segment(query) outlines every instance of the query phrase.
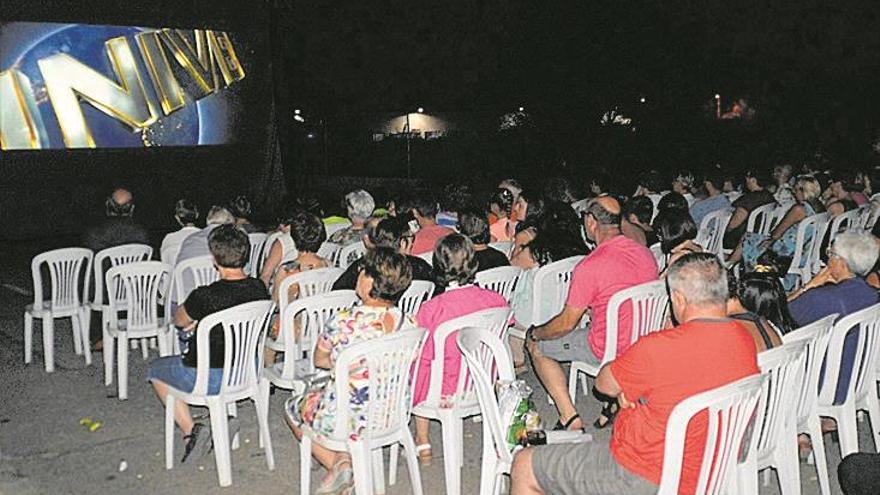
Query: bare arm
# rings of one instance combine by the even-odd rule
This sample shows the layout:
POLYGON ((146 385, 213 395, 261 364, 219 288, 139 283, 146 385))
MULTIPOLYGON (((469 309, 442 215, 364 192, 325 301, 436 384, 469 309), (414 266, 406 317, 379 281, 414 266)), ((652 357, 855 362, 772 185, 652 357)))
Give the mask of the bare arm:
POLYGON ((586 310, 573 307, 566 304, 561 312, 547 323, 533 330, 533 335, 540 340, 551 340, 559 338, 573 331, 586 310))
POLYGON ((269 254, 265 261, 260 277, 261 280, 268 286, 274 272, 281 260, 282 254, 282 247, 280 241, 276 240, 272 246, 269 254))
POLYGON ((177 307, 174 317, 174 323, 176 326, 188 331, 194 329, 196 321, 193 320, 186 311, 185 307, 182 305, 177 307))
POLYGON ((626 397, 620 386, 612 373, 610 363, 606 363, 601 369, 596 378, 595 387, 597 391, 611 397, 616 397, 621 408, 623 409, 635 407, 635 403, 629 401, 626 397))
POLYGON ((727 232, 732 231, 744 224, 747 220, 749 215, 748 211, 741 207, 737 207, 727 227, 727 232))
POLYGON ((796 205, 791 207, 779 223, 773 230, 770 237, 774 240, 780 239, 787 229, 796 224, 805 218, 806 218, 806 209, 801 205, 796 205))
POLYGON ((313 359, 315 367, 322 369, 331 369, 333 365, 331 358, 331 352, 328 350, 324 350, 321 346, 316 346, 313 359))

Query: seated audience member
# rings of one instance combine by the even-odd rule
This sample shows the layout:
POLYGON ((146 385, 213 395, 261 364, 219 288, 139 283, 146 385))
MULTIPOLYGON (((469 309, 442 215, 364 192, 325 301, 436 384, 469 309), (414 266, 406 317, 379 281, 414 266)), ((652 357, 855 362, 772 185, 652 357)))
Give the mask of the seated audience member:
POLYGON ((461 234, 469 238, 474 243, 475 259, 477 263, 477 272, 501 266, 507 266, 510 264, 505 253, 499 251, 488 246, 490 235, 486 219, 476 208, 467 208, 460 211, 458 215, 458 227, 461 234))
POLYGON ((788 309, 785 292, 779 280, 779 275, 774 267, 759 265, 756 272, 745 274, 738 281, 731 279, 730 283, 731 287, 727 307, 729 317, 742 323, 752 336, 759 352, 782 345, 781 336, 793 330, 797 327, 788 309))
MULTIPOLYGON (((278 301, 278 289, 282 281, 286 278, 302 272, 330 266, 327 260, 319 256, 317 252, 321 245, 326 239, 326 232, 323 222, 316 215, 303 211, 297 211, 292 215, 290 223, 290 234, 297 248, 298 254, 296 259, 281 264, 275 276, 273 287, 273 300, 278 301)), ((289 288, 288 301, 295 300, 299 294, 299 284, 294 284, 289 288)))
POLYGON ((842 203, 846 211, 868 204, 868 200, 861 191, 862 187, 856 183, 856 173, 850 170, 839 170, 834 172, 826 192, 829 197, 826 200, 826 205, 830 206, 833 203, 838 202, 842 203))
POLYGON ((649 198, 645 196, 635 196, 627 201, 623 206, 621 217, 621 230, 623 235, 642 245, 650 246, 658 242, 657 237, 651 226, 651 222, 654 210, 654 206, 649 198))
POLYGON ((696 200, 692 192, 694 184, 694 175, 689 171, 680 171, 673 179, 672 184, 672 191, 681 195, 686 200, 688 209, 696 200))
POLYGON ((208 212, 206 216, 206 227, 187 236, 181 244, 179 252, 176 260, 176 265, 186 260, 198 257, 210 255, 209 244, 208 240, 211 232, 222 225, 234 224, 235 220, 232 214, 226 208, 219 206, 213 206, 208 212))
POLYGON ((281 234, 276 237, 271 246, 264 246, 270 250, 264 260, 260 275, 260 279, 268 286, 274 281, 275 274, 282 263, 296 259, 298 255, 297 247, 291 235, 291 227, 294 212, 299 211, 295 206, 287 212, 285 217, 280 220, 277 231, 281 234))
POLYGON ((513 216, 519 219, 514 226, 513 246, 510 253, 511 260, 514 259, 524 246, 534 239, 536 232, 536 227, 546 208, 545 198, 528 189, 520 192, 513 209, 513 216))
MULTIPOLYGON (((684 399, 758 373, 757 355, 753 339, 742 325, 726 318, 727 283, 725 270, 714 255, 705 252, 683 256, 670 269, 668 280, 673 312, 681 325, 642 337, 631 347, 601 369, 594 386, 602 393, 617 398, 621 405, 609 445, 601 441, 530 447, 516 454, 512 468, 512 493, 519 495, 540 493, 590 495, 625 494, 629 495, 656 494, 662 471, 667 423, 674 407, 684 399)), ((704 415, 695 417, 687 430, 682 464, 680 493, 694 494, 706 437, 707 419, 704 415)))
POLYGON ((657 208, 657 213, 658 215, 666 210, 675 209, 681 210, 690 215, 689 210, 691 204, 684 196, 674 191, 663 196, 658 203, 657 208))
MULTIPOLYGON (((789 296, 789 310, 798 326, 802 327, 831 314, 838 313, 841 318, 877 303, 878 299, 877 291, 865 282, 863 277, 870 271, 880 254, 880 247, 873 236, 863 231, 848 231, 838 235, 829 251, 829 260, 827 266, 805 285, 789 296)), ((845 398, 855 357, 858 329, 852 329, 845 338, 841 366, 841 374, 835 394, 835 403, 841 403, 845 398)))
POLYGON ((727 208, 731 206, 729 199, 722 192, 724 180, 720 172, 714 172, 707 175, 703 182, 703 184, 708 196, 705 198, 694 202, 690 208, 690 212, 698 228, 705 216, 716 211, 727 208))
POLYGON ((491 242, 509 241, 513 240, 515 223, 511 221, 512 212, 514 204, 513 194, 508 189, 500 188, 494 192, 489 201, 489 207, 491 214, 496 218, 490 227, 490 238, 491 242))
MULTIPOLYGON (((212 284, 194 289, 175 313, 174 322, 187 336, 187 343, 182 346, 184 355, 163 357, 151 362, 148 377, 160 400, 164 405, 169 386, 182 391, 192 391, 195 385, 197 360, 196 328, 198 321, 213 313, 242 304, 267 298, 266 286, 260 281, 246 276, 243 270, 248 260, 249 244, 247 233, 232 225, 221 225, 211 230, 207 242, 221 279, 212 284)), ((209 425, 193 422, 187 403, 175 401, 175 421, 184 435, 185 449, 182 463, 191 457, 198 459, 208 453, 212 446, 212 437, 209 425)), ((207 394, 217 394, 220 389, 223 370, 225 346, 224 333, 219 325, 210 330, 210 366, 207 394)))
POLYGON ((117 188, 105 202, 105 220, 100 224, 88 230, 83 239, 83 245, 96 253, 107 248, 132 243, 149 244, 149 236, 147 230, 142 226, 134 222, 133 216, 135 205, 131 192, 122 188, 117 188))
POLYGON ((248 234, 257 232, 259 230, 251 223, 252 209, 250 200, 245 195, 240 195, 231 201, 228 208, 235 218, 235 224, 244 230, 248 234))
MULTIPOLYGON (((519 181, 512 178, 508 178, 500 181, 497 187, 509 190, 513 196, 513 201, 515 202, 518 200, 523 188, 519 181)), ((512 219, 515 220, 522 220, 520 219, 512 219)))
POLYGON ((175 204, 175 221, 180 225, 180 229, 165 236, 162 242, 160 250, 162 262, 174 266, 182 243, 189 235, 200 230, 200 229, 194 225, 199 216, 198 208, 195 204, 186 199, 180 199, 175 204))
POLYGON ((663 272, 679 258, 687 253, 702 252, 702 247, 695 243, 698 232, 697 227, 687 210, 672 209, 670 210, 662 210, 655 219, 653 225, 654 230, 659 239, 661 251, 665 256, 665 263, 663 263, 663 272))
POLYGON ((795 194, 791 184, 793 168, 790 164, 781 164, 774 166, 772 176, 775 183, 773 191, 774 197, 777 203, 781 205, 789 205, 796 202, 795 194))
POLYGON ((442 209, 437 213, 436 218, 438 225, 452 229, 457 229, 458 223, 458 215, 461 210, 469 205, 472 201, 472 194, 469 186, 465 184, 449 184, 443 188, 443 194, 442 209))
POLYGON ((657 211, 657 206, 662 197, 670 191, 664 190, 664 181, 660 173, 656 170, 649 170, 639 176, 637 189, 633 196, 646 196, 651 200, 653 208, 652 213, 652 219, 657 211))
MULTIPOLYGON (((435 352, 433 334, 443 322, 481 310, 507 306, 505 299, 496 292, 472 285, 478 268, 474 254, 473 242, 461 234, 452 234, 439 241, 433 255, 434 265, 439 284, 445 288, 444 292, 422 304, 416 317, 418 327, 428 329, 429 335, 426 339, 417 368, 413 397, 413 406, 423 403, 427 397, 432 366, 441 366, 434 362, 435 352)), ((453 333, 445 343, 444 360, 442 364, 444 372, 441 395, 447 397, 454 395, 458 383, 462 357, 453 333)), ((415 421, 417 452, 423 463, 430 462, 431 450, 429 435, 429 419, 416 416, 415 421)))
POLYGON ((875 495, 878 487, 880 487, 880 454, 864 453, 854 453, 846 456, 837 467, 838 477, 841 489, 845 495, 875 495))
MULTIPOLYGON (((401 313, 395 304, 411 283, 410 266, 402 255, 389 248, 380 247, 367 252, 357 283, 357 295, 363 301, 361 305, 339 311, 327 321, 323 334, 319 336, 314 353, 315 367, 332 371, 338 357, 343 350, 356 343, 372 340, 411 326, 412 322, 401 313)), ((353 420, 352 431, 356 432, 365 427, 369 393, 369 377, 353 368, 348 378, 332 375, 322 386, 308 389, 303 395, 289 399, 285 405, 286 419, 296 438, 302 439, 302 426, 307 425, 318 435, 329 437, 334 436, 337 407, 348 407, 353 420), (335 380, 349 380, 350 397, 337 398, 335 380)), ((331 450, 318 443, 312 443, 312 455, 328 471, 316 493, 321 494, 341 494, 353 487, 353 473, 348 452, 331 450)))
POLYGON ((732 249, 737 246, 746 230, 749 216, 756 208, 775 202, 774 196, 764 188, 768 181, 760 174, 753 171, 748 171, 745 178, 745 193, 733 202, 732 206, 735 210, 728 225, 723 241, 724 248, 732 249))
POLYGON ((452 229, 438 225, 435 218, 438 211, 439 206, 430 194, 422 193, 412 201, 412 207, 411 212, 419 226, 419 230, 415 233, 415 237, 412 248, 412 254, 417 256, 427 253, 432 252, 437 242, 442 238, 454 232, 452 229))
MULTIPOLYGON (((381 247, 389 248, 395 250, 400 254, 404 256, 410 265, 413 280, 422 280, 434 282, 433 268, 425 259, 410 255, 413 241, 413 236, 406 222, 398 218, 390 217, 381 220, 373 219, 368 220, 365 230, 364 242, 368 251, 381 247)), ((349 265, 345 272, 334 282, 332 290, 354 290, 364 261, 363 257, 349 265)))
MULTIPOLYGON (((620 207, 618 201, 610 197, 599 197, 589 204, 585 222, 587 237, 597 243, 597 248, 577 265, 573 273, 567 301, 559 314, 543 325, 529 328, 526 334, 526 347, 531 356, 535 371, 550 396, 554 399, 560 418, 556 428, 579 429, 584 427, 568 393, 567 380, 559 362, 584 361, 599 363, 604 355, 606 311, 609 300, 617 291, 657 279, 657 265, 649 249, 622 235, 620 231, 620 207), (576 328, 588 308, 592 316, 589 330, 576 328)), ((619 354, 629 346, 632 323, 632 309, 624 307, 620 313, 617 345, 619 354)))
POLYGON ((345 246, 361 241, 364 229, 364 223, 370 218, 375 207, 375 203, 373 198, 367 191, 361 190, 357 190, 349 193, 345 196, 345 202, 351 226, 335 232, 328 238, 329 242, 345 246))

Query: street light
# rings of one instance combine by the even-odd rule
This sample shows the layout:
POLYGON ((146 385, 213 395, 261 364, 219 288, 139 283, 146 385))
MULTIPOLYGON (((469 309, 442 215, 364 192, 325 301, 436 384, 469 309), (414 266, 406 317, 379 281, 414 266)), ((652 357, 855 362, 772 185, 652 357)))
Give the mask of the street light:
POLYGON ((417 112, 420 113, 424 113, 424 108, 422 107, 418 107, 417 112))
POLYGON ((520 112, 524 112, 524 107, 520 106, 519 108, 518 106, 518 111, 520 112))

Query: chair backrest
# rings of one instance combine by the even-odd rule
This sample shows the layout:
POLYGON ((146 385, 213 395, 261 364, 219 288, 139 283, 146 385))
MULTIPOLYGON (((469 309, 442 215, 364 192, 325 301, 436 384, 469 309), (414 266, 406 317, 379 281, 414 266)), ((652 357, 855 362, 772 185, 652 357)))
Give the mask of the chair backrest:
POLYGON ((50 305, 52 311, 69 310, 83 306, 88 293, 93 259, 93 252, 85 248, 63 248, 44 252, 35 256, 31 263, 32 279, 34 287, 34 309, 41 308, 43 304, 43 281, 41 269, 44 263, 47 267, 50 278, 50 305))
POLYGON ((268 249, 265 245, 268 235, 264 233, 250 233, 248 235, 250 247, 249 254, 249 259, 244 271, 250 276, 259 278, 262 266, 263 254, 263 249, 268 249))
POLYGON ((350 265, 366 254, 366 248, 363 241, 358 241, 342 248, 339 252, 337 263, 338 267, 344 270, 350 265))
POLYGON ((563 309, 570 285, 573 271, 576 266, 585 256, 574 256, 551 263, 538 269, 534 276, 532 298, 532 320, 531 324, 535 325, 544 323, 556 315, 563 309))
MULTIPOLYGON (((335 383, 337 400, 340 405, 347 404, 352 392, 348 378, 355 368, 364 373, 369 379, 365 416, 367 420, 364 430, 359 432, 359 436, 368 442, 372 438, 379 438, 404 428, 408 428, 413 365, 418 357, 425 331, 417 328, 405 328, 393 333, 362 342, 356 343, 341 351, 335 363, 336 379, 335 383)), ((352 421, 350 407, 339 407, 337 411, 334 435, 338 439, 345 439, 349 438, 352 421)))
POLYGON ((712 212, 704 216, 699 227, 698 234, 696 242, 702 246, 706 252, 710 252, 719 256, 723 256, 723 247, 722 242, 724 234, 732 216, 734 210, 731 208, 724 208, 712 212))
POLYGON ((794 274, 800 277, 799 283, 804 284, 812 278, 815 263, 818 263, 820 247, 829 223, 829 213, 823 212, 803 219, 798 225, 794 252, 788 273, 794 274), (812 238, 807 238, 807 232, 811 228, 813 233, 812 238))
POLYGON ((326 234, 328 238, 332 235, 338 231, 343 230, 350 227, 352 224, 350 220, 342 220, 344 221, 335 222, 331 224, 325 226, 326 234))
POLYGON ((654 257, 656 263, 658 267, 658 271, 661 272, 666 269, 667 259, 666 254, 662 250, 661 244, 659 242, 651 245, 649 249, 654 257))
POLYGON ((804 362, 808 344, 803 340, 787 343, 775 348, 769 349, 758 354, 758 365, 765 378, 757 411, 752 447, 759 456, 778 448, 782 449, 786 443, 792 439, 785 436, 794 432, 787 429, 795 424, 797 416, 797 404, 795 400, 804 376, 804 362))
POLYGON ((156 261, 143 261, 139 262, 121 264, 109 269, 105 275, 109 298, 111 325, 115 326, 118 312, 125 310, 127 323, 126 331, 133 333, 139 331, 154 331, 167 323, 164 305, 160 315, 159 309, 160 295, 168 292, 171 282, 172 271, 170 266, 164 263, 156 261))
POLYGON ((428 252, 417 255, 416 254, 417 257, 422 259, 428 263, 429 265, 433 266, 433 251, 428 251, 428 252))
POLYGON ((292 377, 295 371, 295 363, 299 360, 306 359, 306 369, 310 372, 314 372, 314 365, 312 359, 314 347, 329 318, 342 309, 350 308, 357 303, 358 298, 354 290, 338 290, 324 293, 298 299, 280 308, 280 330, 275 342, 284 346, 285 350, 285 357, 282 375, 286 378, 292 377), (299 333, 299 340, 291 342, 291 338, 295 333, 299 333))
POLYGON ((755 208, 748 216, 746 231, 748 232, 769 235, 774 218, 774 213, 778 206, 776 202, 772 202, 755 208))
POLYGON ((415 318, 421 305, 426 301, 432 297, 435 289, 434 283, 422 280, 413 280, 408 288, 401 297, 397 305, 405 315, 415 318))
POLYGON ((334 283, 345 270, 333 267, 326 268, 318 268, 301 272, 287 277, 283 279, 278 289, 278 302, 280 308, 285 308, 290 301, 289 296, 290 287, 296 284, 300 287, 297 298, 302 298, 325 293, 330 292, 334 283))
MULTIPOLYGON (((95 292, 93 301, 97 304, 102 305, 108 303, 104 299, 105 276, 106 272, 104 267, 105 261, 109 261, 109 269, 124 264, 151 260, 153 252, 153 248, 148 245, 135 243, 133 244, 125 244, 104 249, 95 254, 94 265, 95 292)), ((114 295, 108 291, 108 299, 124 300, 124 293, 118 293, 114 295)), ((118 286, 119 291, 124 291, 123 286, 118 286)))
POLYGON ((640 338, 652 332, 662 329, 667 315, 669 299, 664 280, 657 280, 618 291, 610 299, 607 307, 606 318, 606 338, 604 356, 602 360, 602 365, 615 359, 618 353, 619 314, 624 304, 630 303, 632 313, 632 324, 629 345, 633 344, 640 338))
POLYGON ((327 260, 331 266, 337 267, 338 261, 342 245, 326 241, 321 244, 316 254, 320 257, 327 260))
POLYGON ((263 366, 263 350, 266 334, 274 304, 270 299, 246 303, 213 313, 199 321, 196 331, 197 358, 196 379, 192 395, 207 395, 210 360, 210 332, 215 326, 220 325, 224 334, 224 350, 223 371, 219 395, 232 394, 244 391, 256 386, 263 366))
POLYGON ((174 296, 171 300, 181 304, 185 301, 190 292, 195 288, 208 285, 220 279, 219 273, 214 266, 213 256, 209 255, 187 259, 179 263, 174 267, 173 276, 173 290, 174 296))
POLYGON ((521 268, 513 266, 501 266, 490 269, 481 271, 476 274, 475 284, 480 287, 497 292, 510 304, 516 284, 522 272, 521 268))
POLYGON ((860 219, 860 223, 864 229, 870 231, 875 225, 877 222, 879 216, 880 218, 880 207, 875 207, 873 199, 868 205, 862 207, 863 211, 862 215, 860 219))
POLYGON ((512 463, 512 455, 507 445, 507 432, 503 430, 503 422, 495 392, 495 382, 512 382, 516 378, 511 358, 506 345, 492 332, 483 328, 469 327, 460 330, 456 340, 461 350, 471 376, 483 419, 484 435, 490 435, 496 455, 503 462, 512 463))
POLYGON ((694 495, 719 495, 733 492, 731 485, 736 474, 735 468, 741 453, 746 433, 753 421, 764 378, 759 375, 754 375, 693 396, 676 405, 669 418, 666 430, 663 467, 658 495, 678 495, 685 439, 690 420, 703 411, 707 412, 707 436, 696 489, 694 495))
POLYGON ((258 265, 262 268, 265 264, 265 262, 268 257, 275 242, 281 238, 281 236, 285 235, 286 233, 282 231, 276 231, 268 234, 265 240, 264 239, 263 247, 260 254, 260 259, 258 265))
MULTIPOLYGON (((510 308, 506 306, 482 310, 449 320, 438 326, 432 336, 434 349, 434 363, 431 367, 426 403, 436 405, 441 403, 444 371, 446 344, 447 339, 462 328, 471 327, 486 329, 502 341, 506 341, 511 312, 510 308)), ((454 393, 449 398, 451 403, 467 405, 471 403, 476 404, 476 399, 473 394, 473 381, 468 373, 466 363, 462 360, 458 375, 459 379, 454 393)))
POLYGON ((829 247, 833 242, 838 234, 844 231, 861 227, 859 223, 859 219, 862 213, 859 208, 853 210, 847 211, 835 217, 831 221, 828 232, 829 232, 829 247))
POLYGON ((787 334, 782 337, 783 343, 805 342, 807 346, 803 364, 804 371, 802 382, 796 387, 797 413, 798 423, 804 423, 815 414, 818 396, 819 380, 833 326, 839 314, 835 313, 787 334))
POLYGON ((880 302, 842 318, 834 324, 828 345, 824 379, 819 393, 818 404, 823 405, 830 405, 834 404, 838 381, 842 378, 840 373, 845 339, 852 328, 858 335, 854 362, 847 389, 846 400, 852 400, 866 393, 876 393, 875 381, 880 333, 880 302))
POLYGON ((489 247, 494 249, 509 257, 511 251, 513 246, 513 241, 499 241, 493 242, 488 244, 489 247))

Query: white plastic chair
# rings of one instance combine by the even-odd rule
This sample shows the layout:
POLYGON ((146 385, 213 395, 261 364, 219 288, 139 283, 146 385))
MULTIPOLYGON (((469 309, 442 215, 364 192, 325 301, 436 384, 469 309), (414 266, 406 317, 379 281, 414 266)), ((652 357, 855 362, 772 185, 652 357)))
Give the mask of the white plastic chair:
POLYGON ((774 213, 778 206, 776 202, 772 202, 755 208, 749 215, 747 221, 746 232, 763 234, 764 235, 769 235, 771 230, 774 218, 774 213))
POLYGON ((115 299, 124 306, 124 288, 120 285, 118 294, 112 294, 109 290, 109 286, 105 286, 106 274, 109 269, 125 264, 151 260, 153 248, 148 245, 135 243, 116 246, 102 250, 96 253, 93 266, 94 272, 95 290, 93 298, 90 304, 90 310, 100 312, 102 316, 102 335, 109 322, 109 302, 104 298, 115 299))
POLYGON ((366 254, 366 248, 362 240, 343 247, 339 252, 336 265, 343 270, 366 254))
POLYGON ((494 242, 488 244, 489 247, 498 251, 508 257, 510 256, 510 253, 513 247, 513 241, 498 241, 494 242))
POLYGON ((249 259, 245 269, 245 273, 253 277, 259 278, 262 268, 263 252, 268 235, 264 233, 255 233, 257 232, 248 234, 250 247, 249 254, 249 259))
MULTIPOLYGON (((263 362, 262 357, 263 344, 273 304, 270 300, 246 303, 214 313, 202 319, 196 329, 197 362, 195 383, 192 392, 185 392, 169 386, 165 407, 165 467, 170 470, 173 466, 175 400, 180 400, 188 404, 206 406, 209 410, 214 451, 220 487, 232 485, 232 475, 227 412, 238 400, 249 399, 254 400, 259 427, 259 441, 264 450, 269 470, 274 470, 274 458, 268 424, 268 402, 261 399, 258 389, 258 381, 263 362), (220 391, 212 396, 208 394, 210 355, 209 334, 216 325, 221 326, 226 342, 220 391)), ((231 442, 232 449, 238 448, 238 434, 231 442)))
POLYGON ((105 276, 109 297, 106 313, 107 323, 103 328, 105 386, 111 384, 114 361, 114 347, 116 345, 118 400, 127 400, 129 341, 142 340, 143 359, 147 359, 147 346, 143 344, 143 339, 157 338, 160 356, 168 356, 170 341, 168 335, 169 329, 164 306, 159 313, 159 297, 161 293, 167 293, 171 280, 171 268, 166 264, 155 261, 145 261, 118 265, 108 270, 105 276), (119 319, 117 314, 125 310, 125 319, 119 319))
POLYGON ((339 244, 333 243, 325 241, 321 245, 317 253, 316 254, 320 257, 329 261, 332 266, 337 266, 338 261, 340 252, 343 247, 339 244))
POLYGON ((875 445, 880 445, 880 405, 878 401, 876 382, 876 370, 880 340, 880 303, 849 315, 837 321, 832 329, 827 351, 824 378, 818 397, 817 410, 819 416, 831 417, 837 422, 841 453, 841 458, 858 451, 858 433, 856 421, 856 411, 864 410, 869 413, 872 426, 871 430, 875 445), (858 339, 853 366, 844 402, 839 405, 833 404, 840 375, 841 362, 845 337, 850 330, 857 327, 858 339))
POLYGON ((291 287, 295 284, 299 285, 299 290, 297 298, 302 298, 325 293, 330 292, 334 283, 345 270, 333 267, 327 267, 325 268, 318 268, 301 272, 287 277, 283 279, 278 289, 279 307, 285 307, 289 301, 289 292, 291 287))
POLYGON ((704 216, 699 227, 696 243, 702 246, 705 252, 709 252, 715 254, 723 260, 723 237, 733 213, 733 208, 724 208, 712 212, 704 216))
POLYGON ((422 259, 428 263, 429 265, 433 266, 433 251, 428 251, 428 252, 420 254, 421 255, 416 255, 417 257, 422 259))
POLYGON ((34 291, 34 302, 24 308, 24 360, 27 365, 32 359, 33 322, 34 318, 42 320, 42 331, 45 372, 54 372, 54 318, 71 318, 75 354, 84 354, 86 364, 91 365, 91 352, 89 348, 88 318, 89 310, 86 301, 94 252, 84 248, 62 248, 41 253, 32 259, 31 268, 34 291), (43 279, 41 271, 44 264, 49 271, 51 295, 48 301, 43 301, 43 279))
MULTIPOLYGON (((743 465, 739 466, 740 491, 744 493, 758 493, 758 472, 770 468, 776 468, 782 495, 801 495, 797 436, 795 432, 797 411, 796 399, 799 385, 803 382, 804 362, 808 344, 804 341, 794 341, 758 354, 758 365, 765 378, 757 411, 757 418, 752 436, 752 451, 743 465)), ((765 471, 765 486, 768 482, 769 471, 765 471)))
POLYGON ((408 288, 401 297, 397 305, 405 315, 415 318, 422 304, 431 298, 435 289, 435 284, 429 281, 419 280, 413 280, 408 288))
POLYGON ((304 297, 288 303, 286 298, 282 299, 278 317, 280 322, 278 338, 267 337, 266 347, 277 352, 284 352, 284 361, 263 370, 268 382, 260 384, 268 400, 269 384, 293 390, 295 395, 302 392, 305 377, 314 373, 313 352, 318 336, 322 333, 327 320, 340 310, 354 306, 359 300, 354 290, 340 290, 304 297), (290 338, 298 327, 299 333, 299 341, 290 338))
POLYGON ((656 263, 658 267, 658 272, 662 272, 666 269, 667 259, 666 254, 662 250, 661 244, 658 242, 648 247, 654 257, 656 263))
POLYGON ((880 208, 874 206, 874 201, 877 195, 874 195, 872 201, 867 205, 862 207, 862 214, 860 218, 860 224, 865 230, 870 231, 872 230, 880 216, 880 208))
POLYGON ((803 378, 800 384, 796 385, 796 425, 795 434, 807 433, 811 438, 817 474, 822 495, 831 495, 825 451, 820 419, 817 410, 818 388, 819 379, 834 322, 839 314, 833 314, 787 334, 782 337, 783 343, 805 342, 807 347, 804 358, 804 371, 803 378))
MULTIPOLYGON (((631 304, 632 318, 632 327, 630 331, 630 346, 640 338, 653 332, 662 329, 666 319, 669 299, 665 281, 657 280, 618 291, 611 298, 607 306, 604 356, 598 365, 581 361, 573 361, 570 366, 569 381, 569 392, 573 403, 576 403, 577 382, 581 372, 595 378, 603 365, 614 360, 618 354, 619 313, 623 305, 627 303, 631 304)), ((586 394, 588 390, 586 377, 580 377, 582 392, 586 394)))
POLYGON ((563 309, 568 293, 574 268, 585 256, 575 256, 553 262, 538 269, 534 276, 532 298, 532 322, 523 322, 524 325, 537 325, 545 323, 555 316, 563 309))
POLYGON ((396 476, 397 445, 403 444, 414 495, 422 495, 422 487, 414 440, 408 427, 411 384, 411 369, 418 356, 425 330, 410 328, 374 339, 354 344, 340 352, 335 364, 336 396, 341 405, 346 403, 351 393, 348 377, 352 366, 365 366, 370 380, 366 417, 369 421, 357 436, 350 431, 351 411, 346 407, 337 407, 333 437, 318 436, 308 425, 302 425, 303 434, 300 444, 300 494, 310 495, 310 485, 313 442, 335 451, 350 452, 356 493, 369 494, 384 489, 382 450, 385 446, 392 446, 389 476, 389 484, 395 484, 396 476))
POLYGON ((460 495, 460 470, 463 460, 463 419, 480 414, 480 406, 473 389, 474 383, 468 372, 466 363, 462 360, 458 375, 459 377, 455 392, 449 397, 442 397, 446 344, 447 339, 460 329, 468 327, 475 327, 485 329, 502 341, 506 340, 511 311, 508 307, 482 310, 450 320, 440 325, 433 334, 434 355, 429 382, 427 396, 425 401, 413 407, 413 414, 421 417, 440 420, 442 430, 446 492, 450 495, 460 495))
POLYGON ((475 283, 479 287, 497 292, 510 304, 513 293, 517 282, 522 272, 521 268, 513 266, 501 266, 490 269, 481 271, 476 274, 475 283))
POLYGON ((824 212, 805 218, 799 223, 796 238, 795 250, 788 273, 798 276, 798 286, 805 284, 811 280, 818 264, 821 244, 829 225, 830 213, 824 212), (813 228, 813 237, 807 243, 806 236, 807 228, 813 228))
MULTIPOLYGON (((166 298, 166 306, 172 302, 177 305, 182 305, 191 291, 198 287, 209 285, 220 278, 219 273, 214 265, 213 256, 208 255, 188 259, 179 263, 174 267, 172 279, 171 297, 166 298)), ((179 354, 179 341, 176 337, 176 332, 173 326, 173 314, 169 314, 169 338, 172 345, 172 354, 179 354)))
POLYGON ((505 343, 489 330, 471 327, 460 330, 456 340, 468 367, 483 419, 483 444, 480 486, 480 495, 496 495, 500 493, 502 475, 510 473, 513 458, 507 444, 507 432, 503 430, 503 424, 494 388, 495 382, 512 382, 516 378, 512 362, 505 343))
POLYGON ((665 440, 663 465, 658 495, 678 495, 687 427, 691 419, 700 413, 707 412, 707 435, 695 495, 720 495, 730 493, 748 493, 737 489, 736 470, 744 440, 748 441, 747 432, 753 423, 754 413, 759 399, 763 377, 759 375, 753 375, 706 392, 701 393, 684 400, 675 406, 667 422, 665 440))
POLYGON ((268 233, 266 238, 263 244, 263 248, 261 251, 259 263, 260 269, 264 266, 267 259, 275 242, 279 240, 282 236, 288 234, 284 232, 279 230, 274 232, 268 233))
POLYGON ((861 212, 859 209, 854 209, 843 213, 832 219, 829 228, 829 241, 828 245, 831 246, 839 233, 852 229, 860 228, 859 219, 861 212))

